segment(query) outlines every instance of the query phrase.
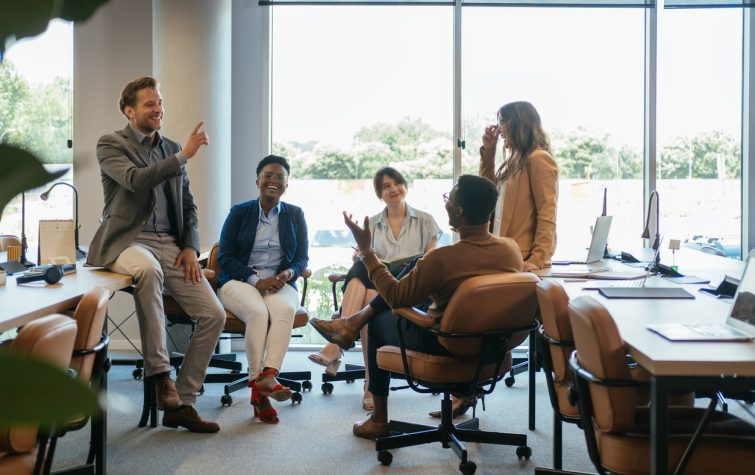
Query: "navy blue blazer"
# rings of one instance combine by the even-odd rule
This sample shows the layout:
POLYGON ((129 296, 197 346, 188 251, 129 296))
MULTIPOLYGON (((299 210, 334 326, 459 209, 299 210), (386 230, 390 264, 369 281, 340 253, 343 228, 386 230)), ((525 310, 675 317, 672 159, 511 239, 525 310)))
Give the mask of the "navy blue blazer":
MULTIPOLYGON (((260 207, 257 200, 252 200, 232 207, 222 229, 219 244, 219 259, 220 273, 218 277, 218 288, 222 287, 225 283, 231 280, 244 281, 255 272, 247 266, 253 247, 259 220, 260 207)), ((280 201, 279 226, 279 237, 282 249, 284 254, 278 272, 291 268, 294 272, 294 277, 287 283, 296 289, 295 281, 308 265, 308 240, 307 227, 303 212, 299 207, 280 201)))

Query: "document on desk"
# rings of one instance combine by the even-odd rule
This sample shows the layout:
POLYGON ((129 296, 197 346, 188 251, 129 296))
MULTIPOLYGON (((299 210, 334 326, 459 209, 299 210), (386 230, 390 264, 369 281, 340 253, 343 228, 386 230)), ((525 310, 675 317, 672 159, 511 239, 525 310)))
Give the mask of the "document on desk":
POLYGON ((532 272, 541 277, 568 278, 599 278, 595 276, 610 272, 610 268, 602 264, 588 264, 586 265, 576 264, 570 265, 561 265, 548 268, 538 269, 532 272))
POLYGON ((45 265, 50 264, 57 265, 76 264, 75 241, 75 229, 74 220, 39 220, 39 238, 38 257, 40 265, 45 265))

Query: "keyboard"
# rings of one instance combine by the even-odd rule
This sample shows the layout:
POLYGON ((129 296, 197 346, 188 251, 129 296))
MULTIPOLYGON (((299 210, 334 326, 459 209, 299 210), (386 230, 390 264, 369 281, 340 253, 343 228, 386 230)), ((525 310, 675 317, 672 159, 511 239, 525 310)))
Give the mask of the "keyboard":
POLYGON ((602 285, 600 287, 619 287, 623 288, 634 287, 642 287, 643 279, 639 279, 637 280, 627 280, 612 282, 608 284, 602 285))
POLYGON ((686 324, 680 324, 689 330, 709 338, 716 338, 745 336, 742 333, 732 328, 725 325, 710 323, 688 323, 686 324))

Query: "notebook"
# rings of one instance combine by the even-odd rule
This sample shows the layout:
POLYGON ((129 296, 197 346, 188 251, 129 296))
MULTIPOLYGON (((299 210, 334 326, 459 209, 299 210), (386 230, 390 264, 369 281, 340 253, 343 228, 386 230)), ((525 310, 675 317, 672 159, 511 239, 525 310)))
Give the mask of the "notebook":
POLYGON ((599 216, 596 221, 592 234, 590 246, 588 250, 586 258, 579 257, 575 259, 557 260, 553 261, 553 265, 566 264, 589 264, 599 261, 603 258, 607 243, 610 228, 612 220, 612 216, 599 216))
POLYGON ((38 258, 40 265, 63 265, 76 263, 75 242, 75 227, 74 220, 39 220, 39 227, 38 258))
POLYGON ((672 341, 750 341, 755 339, 755 267, 752 263, 755 258, 755 250, 748 255, 745 270, 725 324, 713 323, 684 323, 652 324, 647 326, 648 329, 672 341))

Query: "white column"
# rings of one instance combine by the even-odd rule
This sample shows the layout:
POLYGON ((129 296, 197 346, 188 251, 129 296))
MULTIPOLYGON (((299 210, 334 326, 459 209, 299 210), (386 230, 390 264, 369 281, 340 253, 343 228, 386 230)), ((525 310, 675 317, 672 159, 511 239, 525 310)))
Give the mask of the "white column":
POLYGON ((233 4, 233 20, 232 75, 233 79, 232 172, 231 200, 234 205, 257 197, 259 193, 254 183, 256 166, 263 157, 271 153, 270 138, 270 76, 269 72, 270 32, 270 7, 258 6, 258 0, 235 0, 233 4))
POLYGON ((218 239, 221 228, 230 206, 231 156, 231 0, 153 0, 153 71, 165 103, 165 114, 162 131, 165 136, 183 144, 199 120, 205 120, 205 130, 210 136, 210 145, 201 149, 188 163, 188 172, 199 214, 199 225, 202 249, 208 249, 218 239))

